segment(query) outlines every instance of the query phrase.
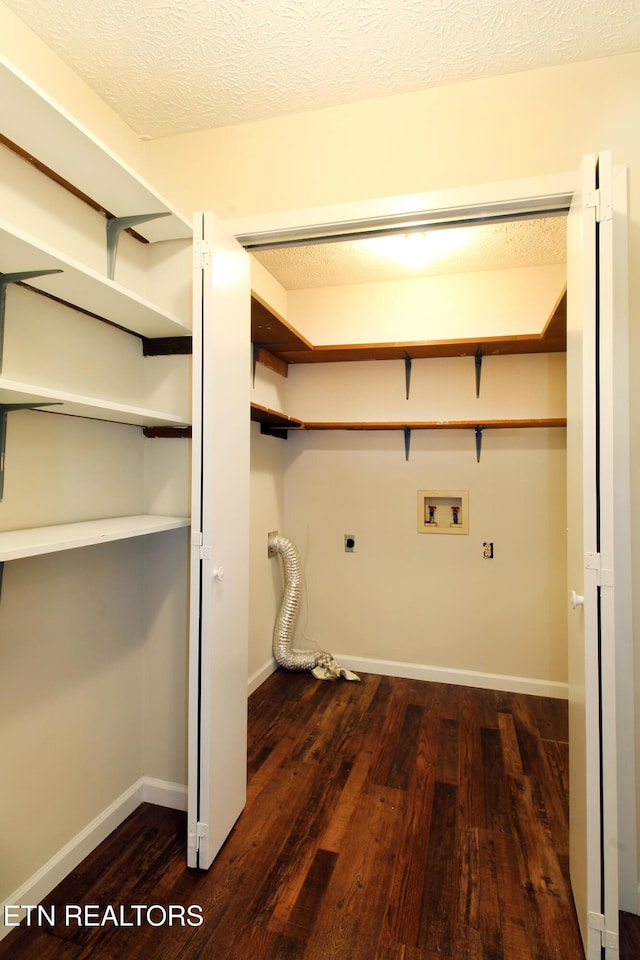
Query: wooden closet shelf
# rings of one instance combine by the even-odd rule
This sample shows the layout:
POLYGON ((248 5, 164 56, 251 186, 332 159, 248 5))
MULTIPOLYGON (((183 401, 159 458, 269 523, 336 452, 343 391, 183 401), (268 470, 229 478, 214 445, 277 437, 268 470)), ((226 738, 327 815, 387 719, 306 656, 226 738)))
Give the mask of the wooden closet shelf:
POLYGON ((351 362, 371 360, 412 360, 448 357, 475 356, 480 352, 484 356, 561 352, 566 352, 566 292, 558 302, 543 332, 538 334, 472 339, 329 345, 313 345, 256 299, 252 297, 252 342, 285 363, 310 363, 351 362))
POLYGON ((168 516, 136 515, 1 532, 0 533, 0 563, 6 561, 55 552, 124 539, 134 538, 189 526, 190 522, 189 518, 168 516))
POLYGON ((373 431, 390 430, 432 430, 475 429, 479 427, 488 429, 566 427, 566 418, 534 418, 532 419, 468 420, 444 421, 373 421, 351 422, 306 422, 301 425, 301 429, 310 430, 369 430, 373 431))
POLYGON ((428 430, 475 429, 479 427, 486 429, 531 428, 543 428, 566 427, 566 418, 532 418, 481 420, 421 421, 302 421, 266 407, 251 403, 251 419, 275 429, 284 430, 290 429, 303 430, 355 430, 359 431, 406 430, 428 430))

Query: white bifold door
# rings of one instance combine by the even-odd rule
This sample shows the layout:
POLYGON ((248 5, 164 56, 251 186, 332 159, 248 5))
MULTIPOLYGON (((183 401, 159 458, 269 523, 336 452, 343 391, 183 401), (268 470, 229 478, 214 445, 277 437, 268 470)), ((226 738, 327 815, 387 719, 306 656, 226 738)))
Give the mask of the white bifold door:
POLYGON ((208 869, 242 810, 246 800, 248 599, 249 558, 249 401, 251 352, 249 256, 211 213, 195 216, 194 247, 192 529, 191 548, 188 755, 188 866, 208 869))
POLYGON ((583 159, 581 188, 575 194, 569 218, 568 266, 567 409, 568 529, 568 570, 572 604, 569 620, 570 872, 587 960, 618 958, 618 905, 624 906, 625 891, 635 888, 635 831, 632 668, 631 663, 628 409, 626 169, 613 167, 609 152, 583 159))

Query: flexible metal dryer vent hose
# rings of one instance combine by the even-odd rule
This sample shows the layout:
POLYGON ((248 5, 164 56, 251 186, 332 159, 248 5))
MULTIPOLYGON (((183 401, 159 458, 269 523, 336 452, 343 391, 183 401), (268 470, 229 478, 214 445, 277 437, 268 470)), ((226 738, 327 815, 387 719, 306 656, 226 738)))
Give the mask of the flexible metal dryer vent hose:
POLYGON ((284 593, 275 623, 273 637, 273 654, 276 661, 281 667, 291 670, 313 670, 317 665, 321 657, 326 656, 323 651, 293 650, 294 631, 302 594, 302 566, 300 556, 293 542, 282 536, 276 534, 268 538, 269 552, 280 556, 283 564, 284 582, 284 593))

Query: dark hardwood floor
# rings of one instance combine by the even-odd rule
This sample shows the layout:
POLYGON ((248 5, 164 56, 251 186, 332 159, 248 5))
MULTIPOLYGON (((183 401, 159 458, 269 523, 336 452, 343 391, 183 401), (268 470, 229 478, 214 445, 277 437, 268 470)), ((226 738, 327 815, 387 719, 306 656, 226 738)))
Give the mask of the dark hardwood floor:
POLYGON ((307 674, 277 672, 250 698, 249 775, 247 807, 208 874, 185 868, 185 815, 149 805, 142 806, 55 890, 45 905, 55 909, 55 925, 20 926, 0 946, 0 960, 197 960, 552 960, 584 960, 568 879, 567 780, 567 710, 563 701, 368 675, 359 683, 316 681, 307 674), (96 926, 63 923, 66 905, 89 905, 96 926), (134 926, 116 925, 104 911, 110 905, 134 926), (141 906, 138 926, 132 904, 141 906))

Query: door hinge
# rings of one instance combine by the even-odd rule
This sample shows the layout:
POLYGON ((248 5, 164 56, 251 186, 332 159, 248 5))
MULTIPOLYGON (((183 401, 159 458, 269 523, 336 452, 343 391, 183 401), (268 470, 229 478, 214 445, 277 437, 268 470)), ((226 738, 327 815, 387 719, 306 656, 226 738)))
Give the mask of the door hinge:
POLYGON ((193 245, 194 255, 194 269, 206 269, 211 266, 212 258, 212 248, 210 242, 203 240, 196 240, 193 245))
POLYGON ((598 586, 613 587, 614 583, 614 574, 612 569, 603 568, 601 554, 596 552, 586 552, 584 566, 585 570, 594 570, 596 573, 596 582, 598 586))
POLYGON ((595 208, 596 223, 612 220, 612 207, 610 201, 603 190, 598 188, 585 192, 584 205, 585 209, 595 208))
POLYGON ((600 947, 607 949, 618 950, 619 938, 617 931, 607 930, 604 915, 593 912, 589 912, 588 917, 588 927, 600 934, 600 947))
POLYGON ((212 560, 212 547, 209 545, 200 545, 200 560, 212 560))
POLYGON ((199 821, 190 827, 188 843, 190 849, 197 851, 200 849, 202 840, 208 838, 208 824, 199 821))

